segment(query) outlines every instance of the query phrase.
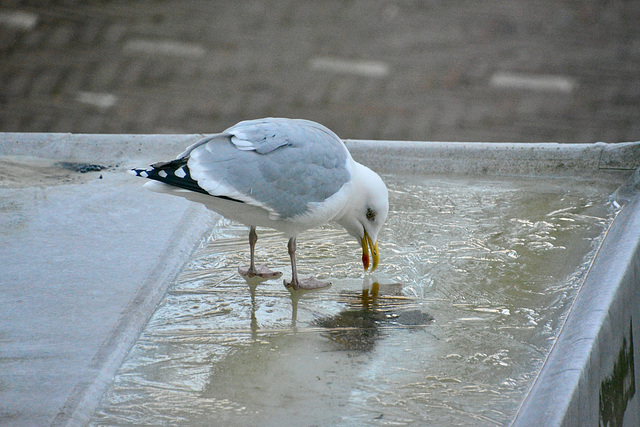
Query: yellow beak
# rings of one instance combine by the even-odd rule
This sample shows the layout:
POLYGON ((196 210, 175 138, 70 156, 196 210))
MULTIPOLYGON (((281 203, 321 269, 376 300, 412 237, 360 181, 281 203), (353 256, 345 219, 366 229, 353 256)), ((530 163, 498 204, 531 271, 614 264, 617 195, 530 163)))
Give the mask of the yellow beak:
POLYGON ((373 242, 367 232, 365 230, 364 236, 361 240, 362 250, 363 252, 362 259, 365 271, 368 270, 370 261, 369 257, 370 251, 372 255, 372 260, 371 271, 373 272, 377 267, 379 260, 378 242, 373 242))

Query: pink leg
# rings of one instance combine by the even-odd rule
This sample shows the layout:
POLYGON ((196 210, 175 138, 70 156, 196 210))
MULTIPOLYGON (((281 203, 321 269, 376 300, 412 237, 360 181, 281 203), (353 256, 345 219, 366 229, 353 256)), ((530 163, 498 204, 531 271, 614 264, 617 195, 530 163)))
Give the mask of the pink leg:
POLYGON ((261 265, 256 267, 254 259, 255 255, 255 246, 258 239, 255 227, 251 227, 249 235, 250 253, 250 267, 238 267, 238 272, 246 279, 256 278, 260 278, 263 280, 276 279, 282 276, 282 272, 276 272, 271 270, 264 265, 261 265))
POLYGON ((314 278, 309 278, 302 280, 298 279, 295 253, 296 251, 296 238, 294 237, 288 241, 288 252, 290 256, 292 268, 292 279, 289 283, 284 279, 284 285, 287 289, 294 290, 298 290, 302 289, 307 290, 311 290, 323 288, 331 286, 331 283, 327 282, 322 282, 314 278))

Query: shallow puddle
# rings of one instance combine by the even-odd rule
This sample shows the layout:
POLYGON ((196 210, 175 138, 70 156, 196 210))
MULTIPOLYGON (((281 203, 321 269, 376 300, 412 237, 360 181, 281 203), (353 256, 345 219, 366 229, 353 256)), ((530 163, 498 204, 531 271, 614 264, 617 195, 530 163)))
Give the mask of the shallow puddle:
MULTIPOLYGON (((237 273, 237 266, 248 263, 247 229, 222 219, 178 276, 119 371, 93 419, 93 424, 318 425, 406 424, 443 425, 508 425, 550 348, 615 213, 608 199, 616 185, 545 179, 479 179, 385 176, 390 189, 391 212, 380 238, 381 264, 375 274, 363 277, 358 244, 334 224, 300 234, 298 241, 299 267, 302 278, 312 274, 334 283, 330 289, 293 297, 279 281, 265 282, 252 291, 237 273)), ((286 240, 273 231, 260 229, 257 254, 260 261, 290 277, 286 240)))

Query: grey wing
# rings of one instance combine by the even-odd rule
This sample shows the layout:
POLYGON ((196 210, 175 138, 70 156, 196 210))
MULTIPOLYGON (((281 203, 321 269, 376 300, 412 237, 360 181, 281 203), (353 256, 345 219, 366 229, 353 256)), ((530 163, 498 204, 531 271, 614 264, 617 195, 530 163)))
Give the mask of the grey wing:
POLYGON ((205 137, 199 140, 186 148, 183 152, 178 155, 176 159, 181 159, 185 158, 189 156, 193 150, 205 144, 211 140, 221 136, 224 134, 213 134, 205 137))
POLYGON ((346 165, 348 154, 341 140, 326 128, 316 123, 302 120, 280 119, 263 119, 254 121, 242 122, 222 133, 209 138, 191 149, 188 165, 192 176, 200 186, 212 195, 228 197, 266 209, 272 219, 288 219, 309 212, 314 203, 322 202, 340 190, 351 177, 346 165))

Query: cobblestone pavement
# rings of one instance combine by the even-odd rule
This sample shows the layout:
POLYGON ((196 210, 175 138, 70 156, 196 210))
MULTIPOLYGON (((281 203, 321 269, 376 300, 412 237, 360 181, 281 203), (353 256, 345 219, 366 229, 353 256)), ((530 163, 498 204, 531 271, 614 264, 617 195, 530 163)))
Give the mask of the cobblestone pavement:
POLYGON ((333 0, 315 1, 283 0, 211 1, 204 0, 66 1, 1 0, 0 9, 0 131, 120 133, 201 133, 218 131, 243 119, 267 116, 306 117, 323 123, 345 138, 469 141, 507 141, 612 142, 640 140, 640 2, 619 0, 541 0, 533 1, 495 0, 333 0))

